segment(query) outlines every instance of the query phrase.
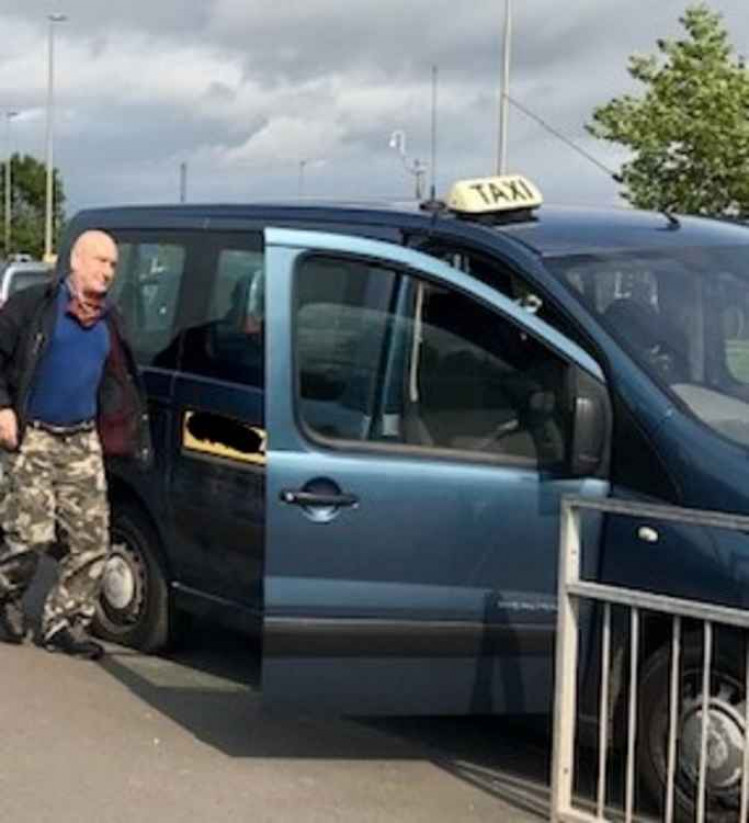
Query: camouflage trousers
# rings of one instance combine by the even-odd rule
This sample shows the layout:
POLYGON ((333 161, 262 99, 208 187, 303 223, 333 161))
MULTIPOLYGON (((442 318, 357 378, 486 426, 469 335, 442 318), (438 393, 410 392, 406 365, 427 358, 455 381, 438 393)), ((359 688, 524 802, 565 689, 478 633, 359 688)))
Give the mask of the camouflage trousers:
POLYGON ((0 518, 4 531, 4 545, 0 546, 0 600, 21 599, 32 581, 40 555, 61 538, 69 551, 60 561, 58 581, 48 594, 43 610, 41 631, 44 639, 62 627, 86 630, 94 615, 109 547, 109 510, 101 447, 96 431, 79 432, 68 435, 51 434, 42 430, 30 428, 26 431, 19 451, 4 454, 4 496, 0 504, 0 518))

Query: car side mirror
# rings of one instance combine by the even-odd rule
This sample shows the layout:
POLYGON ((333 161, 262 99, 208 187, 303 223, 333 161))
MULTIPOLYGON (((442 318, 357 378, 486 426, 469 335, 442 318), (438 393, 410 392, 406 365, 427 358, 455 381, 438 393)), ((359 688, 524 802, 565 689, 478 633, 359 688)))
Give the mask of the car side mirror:
POLYGON ((608 473, 611 442, 612 422, 611 406, 606 386, 581 368, 572 366, 570 378, 572 409, 572 436, 570 460, 570 470, 573 477, 606 477, 608 473))

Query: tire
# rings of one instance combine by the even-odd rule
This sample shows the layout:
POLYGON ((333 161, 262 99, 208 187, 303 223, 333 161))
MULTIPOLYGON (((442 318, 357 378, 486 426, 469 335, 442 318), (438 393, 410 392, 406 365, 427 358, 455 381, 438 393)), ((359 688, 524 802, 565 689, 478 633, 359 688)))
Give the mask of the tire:
MULTIPOLYGON (((706 818, 711 823, 735 823, 738 817, 743 763, 744 705, 746 694, 740 667, 743 656, 735 644, 716 644, 711 669, 710 727, 708 743, 706 818)), ((663 809, 665 802, 667 775, 667 751, 670 681, 670 647, 662 647, 644 664, 640 682, 637 754, 637 765, 642 782, 649 795, 663 809)), ((678 821, 694 821, 696 816, 700 737, 703 651, 701 637, 685 636, 682 648, 679 688, 680 697, 677 724, 678 743, 674 793, 675 816, 678 821)))
POLYGON ((159 538, 146 516, 136 507, 126 504, 113 507, 111 527, 111 550, 102 584, 102 589, 93 625, 94 632, 98 637, 145 652, 155 652, 167 646, 170 633, 170 614, 169 591, 165 574, 159 561, 159 538))

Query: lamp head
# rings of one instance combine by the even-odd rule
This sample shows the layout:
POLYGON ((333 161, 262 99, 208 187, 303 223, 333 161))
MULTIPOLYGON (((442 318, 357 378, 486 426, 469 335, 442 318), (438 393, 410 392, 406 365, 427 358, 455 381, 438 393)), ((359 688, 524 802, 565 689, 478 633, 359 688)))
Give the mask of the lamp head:
POLYGON ((389 147, 396 150, 401 154, 405 154, 406 148, 406 136, 404 130, 397 130, 392 132, 389 143, 389 147))

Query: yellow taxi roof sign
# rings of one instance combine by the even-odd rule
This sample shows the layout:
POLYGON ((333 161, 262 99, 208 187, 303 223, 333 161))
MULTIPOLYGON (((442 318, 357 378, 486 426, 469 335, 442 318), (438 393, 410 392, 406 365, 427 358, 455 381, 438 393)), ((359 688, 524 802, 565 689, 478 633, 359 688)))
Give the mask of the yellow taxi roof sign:
POLYGON ((481 214, 537 208, 544 202, 540 190, 528 179, 520 175, 506 175, 458 181, 454 184, 448 197, 448 207, 453 211, 466 214, 481 214))

